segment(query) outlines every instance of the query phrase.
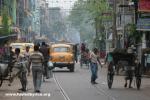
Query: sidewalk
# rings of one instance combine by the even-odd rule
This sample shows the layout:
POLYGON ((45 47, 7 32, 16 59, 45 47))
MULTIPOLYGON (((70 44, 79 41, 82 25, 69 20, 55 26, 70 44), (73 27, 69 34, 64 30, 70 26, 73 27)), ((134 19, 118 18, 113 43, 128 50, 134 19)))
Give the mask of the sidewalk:
POLYGON ((30 76, 32 75, 28 76, 28 87, 27 85, 28 91, 26 92, 22 92, 17 89, 21 88, 21 86, 20 82, 18 78, 14 80, 14 82, 10 85, 12 86, 8 86, 8 82, 6 81, 4 82, 0 88, 0 100, 50 100, 50 98, 58 98, 58 100, 61 100, 61 93, 60 95, 59 90, 56 85, 56 84, 53 79, 54 78, 48 79, 46 79, 46 81, 42 83, 41 92, 40 94, 34 93, 34 89, 33 85, 32 76, 30 76), (12 93, 16 95, 18 92, 18 95, 20 95, 24 93, 28 95, 26 96, 10 96, 11 93, 12 95, 12 93), (8 94, 9 94, 9 96, 5 96, 8 94))

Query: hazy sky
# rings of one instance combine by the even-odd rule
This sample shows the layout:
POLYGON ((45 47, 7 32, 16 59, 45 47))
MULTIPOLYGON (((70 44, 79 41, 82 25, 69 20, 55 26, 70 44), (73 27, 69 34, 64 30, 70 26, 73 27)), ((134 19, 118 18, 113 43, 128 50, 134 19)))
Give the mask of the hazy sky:
POLYGON ((63 9, 70 9, 74 3, 74 2, 78 0, 48 0, 49 2, 49 6, 52 7, 61 7, 63 9))

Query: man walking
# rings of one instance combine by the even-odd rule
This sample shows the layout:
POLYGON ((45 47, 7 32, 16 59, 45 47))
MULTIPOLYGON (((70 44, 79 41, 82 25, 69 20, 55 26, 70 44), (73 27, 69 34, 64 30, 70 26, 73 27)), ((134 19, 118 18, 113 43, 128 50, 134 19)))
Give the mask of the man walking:
POLYGON ((12 79, 10 80, 14 81, 13 80, 17 75, 19 77, 22 87, 23 88, 18 89, 25 92, 26 90, 27 92, 27 75, 26 77, 27 70, 26 66, 22 63, 24 61, 24 57, 21 53, 20 55, 20 50, 21 49, 17 48, 15 50, 15 55, 14 56, 16 63, 16 64, 19 63, 21 64, 17 65, 17 69, 19 69, 19 71, 17 71, 17 73, 13 75, 12 79))
POLYGON ((97 76, 98 67, 98 63, 99 63, 101 67, 102 67, 102 66, 99 59, 98 49, 96 48, 94 48, 90 55, 90 59, 91 71, 92 75, 91 76, 91 83, 94 84, 99 84, 96 82, 97 76))
POLYGON ((42 81, 43 69, 43 63, 44 59, 42 53, 39 52, 39 46, 35 45, 34 48, 34 52, 32 53, 31 54, 29 59, 30 63, 32 66, 33 81, 34 89, 35 92, 40 93, 40 89, 42 81))
POLYGON ((42 42, 42 47, 41 45, 40 51, 43 55, 44 59, 44 76, 47 78, 45 79, 49 79, 50 76, 49 75, 48 64, 47 66, 49 59, 49 50, 45 42, 42 42))
POLYGON ((30 47, 28 46, 26 46, 26 50, 24 54, 25 58, 27 61, 27 66, 26 64, 28 71, 28 77, 30 74, 30 68, 29 61, 30 51, 29 53, 30 47))

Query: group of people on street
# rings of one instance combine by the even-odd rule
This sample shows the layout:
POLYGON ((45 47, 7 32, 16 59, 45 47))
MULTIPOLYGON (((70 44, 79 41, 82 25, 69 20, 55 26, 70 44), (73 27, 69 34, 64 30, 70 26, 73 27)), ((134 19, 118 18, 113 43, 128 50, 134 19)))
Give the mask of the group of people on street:
POLYGON ((10 49, 10 58, 11 56, 10 62, 12 62, 11 64, 12 68, 12 70, 15 65, 17 69, 20 69, 16 73, 12 75, 11 82, 12 82, 15 77, 17 77, 21 80, 20 81, 22 87, 18 90, 25 91, 23 92, 27 91, 27 75, 30 76, 31 70, 29 69, 32 69, 33 82, 34 88, 34 92, 40 93, 38 92, 40 92, 40 88, 43 80, 42 81, 43 77, 47 77, 45 78, 48 79, 50 78, 48 72, 49 74, 48 70, 48 66, 47 64, 49 60, 49 49, 45 42, 44 43, 43 41, 42 46, 36 45, 34 45, 34 51, 32 52, 28 52, 30 51, 30 47, 28 46, 26 47, 26 51, 23 53, 21 53, 19 48, 16 48, 14 53, 12 50, 12 47, 8 48, 10 49), (13 66, 12 64, 13 62, 13 66))
MULTIPOLYGON (((27 75, 30 76, 31 70, 29 69, 32 69, 32 75, 33 79, 34 91, 35 92, 39 93, 41 87, 42 81, 46 80, 43 78, 49 79, 50 77, 48 66, 48 62, 50 57, 49 56, 49 49, 45 42, 42 42, 42 46, 34 44, 34 50, 31 54, 30 49, 29 45, 28 47, 27 45, 26 50, 24 53, 21 53, 19 48, 16 48, 14 53, 12 50, 12 47, 8 48, 11 50, 9 51, 10 57, 10 64, 12 67, 11 69, 13 69, 13 66, 12 65, 16 63, 20 67, 16 67, 20 70, 15 74, 14 74, 11 81, 13 81, 13 78, 17 76, 19 77, 20 81, 22 87, 18 90, 25 91, 27 91, 27 75), (20 63, 20 62, 24 62, 25 63, 20 63), (21 64, 18 64, 19 63, 21 64)), ((91 51, 88 50, 84 44, 82 44, 81 47, 81 53, 86 53, 90 64, 91 76, 91 84, 98 84, 96 81, 96 80, 98 77, 98 66, 103 67, 100 61, 100 58, 99 51, 97 48, 93 48, 93 50, 91 51)), ((111 53, 108 53, 106 57, 106 62, 107 60, 108 64, 113 64, 113 58, 111 53)), ((132 78, 133 77, 129 77, 130 82, 129 84, 129 88, 131 88, 132 78)), ((127 82, 128 78, 126 76, 125 83, 125 87, 127 87, 127 82)))
MULTIPOLYGON (((89 56, 90 65, 91 75, 91 83, 94 84, 98 84, 96 81, 97 77, 98 79, 97 71, 98 73, 98 69, 99 65, 101 68, 103 67, 100 61, 99 50, 96 48, 95 48, 90 52, 88 52, 89 56)), ((115 74, 116 66, 114 65, 114 61, 112 53, 114 51, 109 51, 111 52, 107 53, 105 60, 105 65, 107 61, 108 69, 109 70, 111 66, 112 68, 112 70, 111 70, 113 74, 115 74)), ((129 88, 132 88, 131 83, 132 85, 133 75, 133 71, 129 70, 127 70, 126 73, 125 78, 125 82, 124 87, 126 88, 128 84, 127 80, 128 81, 129 79, 129 88)), ((81 46, 81 53, 85 52, 86 51, 86 47, 85 44, 82 43, 81 46)))

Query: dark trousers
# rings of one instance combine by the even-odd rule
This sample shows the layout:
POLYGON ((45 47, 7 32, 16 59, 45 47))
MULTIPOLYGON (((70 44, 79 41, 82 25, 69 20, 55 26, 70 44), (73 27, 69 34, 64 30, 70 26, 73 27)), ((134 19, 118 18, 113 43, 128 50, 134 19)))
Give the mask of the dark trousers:
POLYGON ((48 62, 49 61, 45 61, 44 64, 44 76, 47 78, 51 77, 49 75, 48 62))
POLYGON ((20 72, 18 77, 19 77, 22 87, 22 89, 26 89, 27 83, 27 72, 20 72))

